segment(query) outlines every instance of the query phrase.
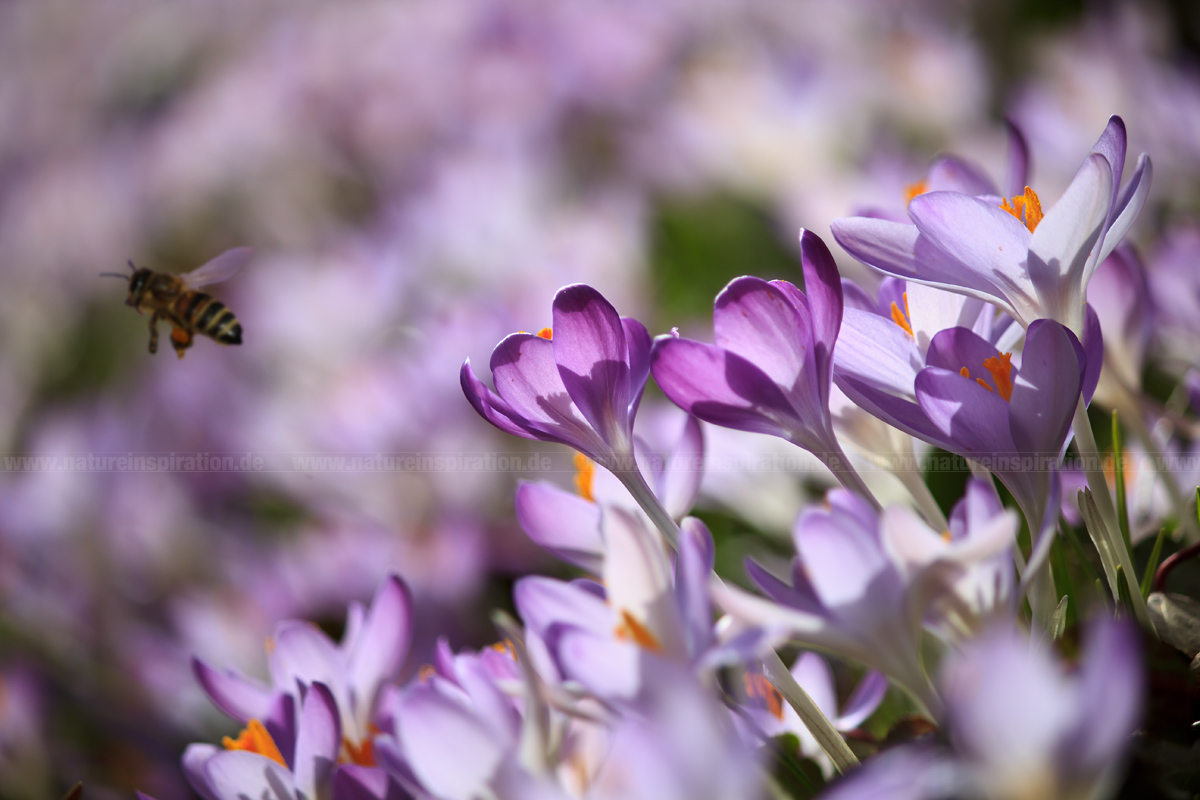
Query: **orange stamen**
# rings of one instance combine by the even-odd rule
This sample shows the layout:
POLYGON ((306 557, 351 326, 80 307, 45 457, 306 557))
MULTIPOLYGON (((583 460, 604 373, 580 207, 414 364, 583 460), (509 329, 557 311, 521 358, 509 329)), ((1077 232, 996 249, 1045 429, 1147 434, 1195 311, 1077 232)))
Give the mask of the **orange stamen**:
POLYGON ((1022 195, 1015 196, 1010 200, 1003 200, 1001 209, 1007 211, 1020 221, 1022 221, 1030 232, 1034 232, 1037 226, 1044 217, 1040 201, 1037 195, 1028 185, 1022 195))
POLYGON ((501 653, 507 653, 514 661, 518 661, 512 641, 506 638, 504 641, 496 643, 490 646, 492 650, 501 653))
POLYGON ((904 201, 906 207, 915 197, 928 191, 928 186, 925 180, 922 179, 906 187, 904 194, 904 201))
POLYGON ((964 367, 960 368, 960 375, 965 378, 969 378, 970 377, 968 368, 964 366, 964 367))
POLYGON ((984 368, 991 374, 997 390, 1001 397, 1006 401, 1010 401, 1013 389, 1011 373, 1012 369, 1011 360, 1012 352, 1002 354, 998 357, 987 358, 983 363, 984 368))
POLYGON ((906 291, 902 296, 904 303, 904 309, 902 313, 896 302, 891 302, 891 316, 896 325, 903 329, 909 337, 915 339, 910 322, 911 315, 910 315, 906 291))
POLYGON ((575 488, 580 497, 590 502, 594 502, 594 496, 593 491, 596 466, 593 461, 581 453, 576 453, 574 457, 574 465, 576 472, 574 479, 575 488))
POLYGON ((269 733, 258 719, 251 719, 236 740, 227 736, 223 738, 222 743, 227 750, 235 751, 239 750, 258 754, 268 758, 287 768, 287 766, 276 744, 269 733))
POLYGON ((537 334, 538 337, 548 340, 552 340, 552 329, 549 327, 543 327, 537 334))
POLYGON ((372 740, 368 738, 357 744, 347 738, 343 738, 342 743, 345 754, 345 758, 338 761, 357 765, 371 767, 377 766, 372 740))
POLYGON ((430 679, 436 675, 436 670, 431 664, 424 664, 419 668, 418 675, 419 680, 426 681, 430 679))
POLYGON ((631 641, 643 648, 655 652, 662 652, 663 648, 657 637, 627 611, 621 610, 621 616, 622 622, 616 628, 614 632, 617 639, 623 641, 631 641))
POLYGON ((783 696, 763 675, 746 673, 743 677, 745 691, 748 698, 760 698, 765 701, 768 712, 778 719, 783 720, 783 696))

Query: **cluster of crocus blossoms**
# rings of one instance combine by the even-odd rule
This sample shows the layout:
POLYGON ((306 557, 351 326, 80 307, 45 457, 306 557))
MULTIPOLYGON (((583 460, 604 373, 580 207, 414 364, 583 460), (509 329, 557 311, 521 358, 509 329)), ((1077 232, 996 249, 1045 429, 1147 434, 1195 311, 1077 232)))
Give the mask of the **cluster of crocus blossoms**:
POLYGON ((1017 131, 1005 196, 976 166, 947 157, 913 191, 905 215, 881 213, 838 220, 833 235, 849 253, 888 275, 873 293, 842 279, 827 245, 809 230, 799 234, 803 289, 786 281, 737 277, 714 300, 713 344, 665 334, 655 338, 588 285, 570 285, 554 297, 550 328, 506 337, 491 355, 492 389, 464 362, 462 388, 478 413, 504 432, 577 450, 574 487, 525 482, 516 492, 516 517, 531 539, 579 570, 572 580, 529 575, 514 585, 515 618, 498 614, 495 647, 456 653, 442 641, 433 661, 399 684, 413 620, 401 580, 388 579, 369 608, 352 607, 341 645, 304 623, 283 623, 272 641, 269 687, 196 661, 196 674, 216 705, 246 728, 223 746, 194 745, 184 759, 193 786, 208 800, 243 798, 739 798, 786 795, 768 766, 783 741, 839 779, 826 796, 840 798, 1068 798, 1100 796, 1114 788, 1141 712, 1142 670, 1135 620, 1148 619, 1141 592, 1128 593, 1129 550, 1103 509, 1114 504, 1098 467, 1085 468, 1088 490, 1081 498, 1063 496, 1081 477, 1061 463, 1072 440, 1084 462, 1095 449, 1086 409, 1111 357, 1101 319, 1087 302, 1089 280, 1110 257, 1133 263, 1118 247, 1148 195, 1151 163, 1143 156, 1124 185, 1125 128, 1114 116, 1063 196, 1051 204, 1026 185, 1026 151, 1017 131), (797 517, 790 571, 746 561, 753 592, 716 576, 714 536, 693 512, 705 458, 702 423, 779 437, 815 455, 842 485, 797 517), (855 466, 888 454, 862 451, 871 442, 924 442, 968 459, 974 474, 947 513, 917 491, 909 504, 880 504, 855 466), (1067 596, 1048 560, 1069 498, 1089 526, 1115 604, 1092 607, 1074 668, 1056 653, 1067 596), (863 726, 891 687, 938 734, 860 760, 843 735, 863 726), (654 449, 634 431, 638 408, 650 377, 683 413, 666 445, 654 449), (863 670, 856 687, 840 704, 829 664, 813 648, 863 670), (830 407, 833 401, 864 411, 872 422, 830 407), (801 647, 789 670, 776 651, 801 647))

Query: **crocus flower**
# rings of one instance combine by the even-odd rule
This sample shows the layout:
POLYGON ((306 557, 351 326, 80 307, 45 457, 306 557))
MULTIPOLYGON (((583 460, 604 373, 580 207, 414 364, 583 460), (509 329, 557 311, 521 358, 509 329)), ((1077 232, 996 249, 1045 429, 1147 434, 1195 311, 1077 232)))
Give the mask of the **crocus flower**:
POLYGON ((800 236, 806 295, 786 281, 767 281, 749 276, 735 279, 717 296, 714 307, 714 345, 668 335, 655 339, 651 370, 667 397, 692 415, 716 425, 779 436, 815 454, 849 487, 870 498, 835 437, 828 405, 832 374, 833 353, 843 312, 842 286, 834 261, 823 241, 806 229, 800 236))
MULTIPOLYGON (((840 388, 861 407, 911 435, 982 464, 999 476, 1016 498, 1033 531, 1052 528, 1057 514, 1056 468, 1080 394, 1099 373, 1085 366, 1100 359, 1099 352, 1086 351, 1070 331, 1050 319, 1035 321, 1028 330, 1019 363, 966 327, 949 328, 934 335, 923 357, 917 344, 907 333, 877 317, 860 313, 847 316, 847 331, 835 373, 840 388)), ((1050 539, 1045 538, 1037 559, 1046 554, 1050 539)), ((1087 337, 1094 350, 1100 342, 1099 335, 1087 337)))
POLYGON ((531 652, 544 651, 550 661, 541 671, 553 680, 575 680, 595 695, 610 700, 631 701, 642 694, 647 663, 665 659, 701 672, 750 656, 740 642, 717 642, 707 590, 715 552, 710 535, 701 521, 689 517, 683 522, 674 572, 659 539, 652 536, 639 518, 615 507, 603 511, 604 586, 588 581, 570 583, 537 576, 521 579, 514 590, 516 606, 526 623, 531 652))
POLYGON ((1135 631, 1126 623, 1103 618, 1089 624, 1079 667, 1073 674, 1065 671, 1044 648, 1032 646, 1028 639, 1007 626, 993 629, 948 658, 939 681, 947 706, 943 721, 950 734, 950 749, 942 752, 924 744, 904 747, 866 765, 824 796, 834 800, 853 800, 880 797, 879 789, 903 777, 909 787, 920 787, 920 791, 897 795, 922 800, 954 796, 975 796, 998 800, 1054 800, 1061 798, 1106 796, 1120 771, 1129 740, 1140 715, 1143 676, 1135 631))
POLYGON ((490 365, 497 390, 489 390, 473 372, 468 358, 459 372, 464 393, 481 416, 505 432, 531 439, 565 444, 606 465, 618 458, 632 465, 634 417, 648 377, 650 342, 646 329, 637 320, 619 317, 612 305, 593 288, 579 283, 559 290, 553 304, 553 327, 536 335, 520 332, 509 335, 493 350, 490 365))
POLYGON ((770 645, 788 639, 834 652, 881 671, 933 711, 941 706, 920 666, 919 643, 923 622, 955 589, 956 583, 970 565, 994 557, 1011 545, 1011 525, 988 525, 987 533, 913 570, 913 561, 899 562, 894 554, 908 552, 936 533, 920 529, 922 523, 901 507, 890 507, 881 516, 860 498, 839 489, 828 494, 829 509, 811 508, 800 515, 793 532, 796 551, 790 585, 748 560, 746 569, 770 599, 757 597, 734 587, 713 583, 713 600, 741 624, 763 630, 770 645))
POLYGON ((205 744, 191 744, 183 756, 184 771, 193 787, 207 800, 237 800, 248 797, 271 797, 280 800, 314 800, 318 798, 347 799, 356 797, 347 784, 341 792, 334 790, 335 764, 342 740, 337 706, 332 694, 324 684, 314 683, 307 687, 301 707, 293 758, 286 760, 271 737, 252 725, 236 740, 228 739, 224 750, 205 744))
POLYGON ((1148 157, 1142 153, 1132 178, 1122 191, 1120 181, 1126 155, 1126 133, 1123 121, 1114 115, 1059 202, 1043 214, 1039 197, 1030 189, 1002 205, 968 194, 949 191, 928 192, 914 197, 907 208, 913 225, 857 216, 834 221, 832 228, 836 240, 859 261, 891 274, 993 302, 1027 327, 1037 319, 1048 318, 1061 322, 1078 335, 1083 333, 1086 287, 1097 265, 1119 244, 1140 211, 1149 190, 1151 170, 1148 157))
MULTIPOLYGON (((594 574, 598 574, 603 570, 604 546, 601 528, 602 506, 618 506, 632 513, 640 513, 640 507, 622 483, 606 471, 598 472, 593 461, 578 453, 576 459, 575 491, 571 492, 545 481, 523 482, 518 486, 514 503, 518 521, 531 539, 555 555, 594 574)), ((698 419, 688 416, 669 451, 661 453, 651 452, 639 437, 635 441, 636 455, 654 493, 672 519, 680 520, 690 511, 698 493, 703 471, 704 442, 698 419)))
POLYGON ((276 628, 270 660, 271 687, 264 686, 235 672, 217 670, 197 658, 192 662, 199 682, 219 708, 245 726, 257 721, 274 739, 287 759, 292 721, 299 701, 311 685, 320 682, 333 697, 342 738, 339 761, 372 766, 372 727, 383 689, 398 673, 407 654, 411 632, 411 600, 406 587, 397 576, 390 576, 381 586, 368 609, 356 603, 349 607, 344 638, 340 646, 311 623, 297 620, 284 621, 276 628))

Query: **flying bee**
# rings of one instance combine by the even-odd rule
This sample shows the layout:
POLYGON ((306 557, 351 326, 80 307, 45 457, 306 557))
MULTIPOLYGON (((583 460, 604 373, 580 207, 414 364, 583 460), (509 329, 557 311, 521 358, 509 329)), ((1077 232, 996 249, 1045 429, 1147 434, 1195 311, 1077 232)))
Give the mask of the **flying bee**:
POLYGON ((161 318, 172 324, 171 343, 181 360, 193 343, 195 333, 203 334, 222 344, 240 345, 242 341, 242 328, 233 313, 207 293, 197 291, 200 287, 225 281, 237 273, 251 258, 253 251, 247 247, 238 247, 224 252, 196 269, 179 276, 136 267, 129 261, 130 274, 106 273, 100 275, 127 279, 129 283, 126 305, 133 307, 140 313, 151 312, 149 353, 156 354, 158 343, 158 323, 161 318))

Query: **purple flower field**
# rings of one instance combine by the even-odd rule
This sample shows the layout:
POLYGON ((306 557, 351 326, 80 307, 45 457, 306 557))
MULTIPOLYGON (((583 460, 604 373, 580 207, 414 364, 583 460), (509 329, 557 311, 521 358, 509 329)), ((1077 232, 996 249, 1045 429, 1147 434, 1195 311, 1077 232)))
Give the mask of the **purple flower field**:
POLYGON ((887 800, 1091 800, 1200 798, 1200 16, 1188 3, 821 0, 349 0, 339 3, 13 0, 0 5, 0 800, 887 800))

